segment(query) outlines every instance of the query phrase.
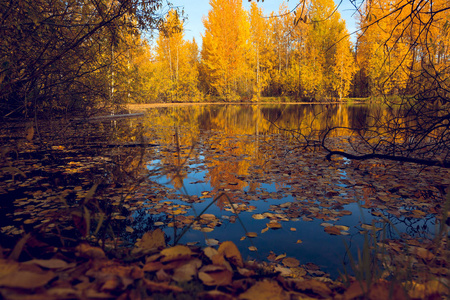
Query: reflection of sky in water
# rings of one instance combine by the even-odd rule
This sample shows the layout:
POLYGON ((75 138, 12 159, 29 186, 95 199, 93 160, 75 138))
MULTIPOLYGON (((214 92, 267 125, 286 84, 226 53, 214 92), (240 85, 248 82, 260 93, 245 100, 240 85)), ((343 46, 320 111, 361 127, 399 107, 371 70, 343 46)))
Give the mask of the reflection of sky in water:
MULTIPOLYGON (((298 221, 280 221, 282 228, 261 233, 270 219, 256 220, 251 217, 257 213, 272 212, 269 205, 277 205, 287 202, 296 202, 294 198, 288 195, 280 199, 265 199, 245 201, 249 205, 257 207, 253 212, 243 211, 238 214, 239 219, 232 223, 227 219, 234 214, 230 211, 223 210, 213 204, 204 212, 216 215, 222 222, 221 226, 215 227, 213 231, 206 233, 196 230, 188 230, 181 239, 179 243, 198 242, 201 246, 205 246, 205 239, 213 238, 220 242, 227 241, 233 241, 239 248, 244 258, 265 259, 271 250, 277 255, 286 253, 287 257, 295 257, 303 264, 311 262, 320 266, 322 270, 328 272, 334 277, 338 275, 338 270, 343 271, 344 262, 349 272, 349 258, 346 254, 346 244, 350 247, 351 256, 356 259, 358 249, 362 249, 365 236, 359 233, 361 223, 369 224, 381 218, 374 217, 369 209, 362 208, 358 202, 363 199, 354 199, 355 202, 343 206, 344 210, 349 210, 353 214, 340 217, 338 221, 325 221, 332 224, 349 226, 349 235, 330 235, 324 231, 324 227, 319 224, 325 222, 320 219, 315 219, 309 222, 303 221, 301 215, 298 221), (247 232, 257 232, 257 238, 240 240, 247 232), (258 252, 252 252, 248 250, 248 246, 257 246, 258 252), (302 243, 296 244, 297 240, 302 240, 302 243), (295 227, 295 231, 290 230, 295 227)), ((201 154, 194 158, 186 160, 189 168, 187 176, 183 181, 183 188, 176 191, 179 195, 202 196, 202 192, 209 192, 214 191, 213 195, 218 196, 220 187, 213 188, 206 180, 210 174, 206 168, 206 159, 213 160, 215 156, 206 158, 200 149, 201 154)), ((406 232, 413 236, 420 232, 426 221, 428 226, 433 225, 431 220, 401 218, 391 218, 392 224, 386 224, 386 231, 377 231, 376 235, 379 239, 385 233, 389 239, 398 237, 398 233, 406 232), (409 222, 415 222, 413 226, 406 224, 409 222)), ((203 202, 190 204, 191 208, 185 216, 198 214, 211 204, 212 198, 205 198, 203 202)), ((275 183, 259 183, 256 189, 256 194, 263 192, 272 193, 277 192, 277 187, 275 183)), ((150 178, 168 188, 173 189, 170 179, 164 175, 150 178)), ((341 195, 351 195, 351 189, 345 183, 335 183, 335 186, 342 188, 341 195)), ((164 232, 172 238, 169 243, 173 243, 174 228, 164 227, 164 232)), ((146 167, 152 171, 158 168, 159 160, 155 160, 146 167)), ((338 174, 341 180, 347 180, 347 171, 341 169, 338 174)), ((248 183, 243 189, 243 193, 253 194, 248 183)), ((177 204, 188 205, 183 200, 168 200, 177 204)), ((435 228, 426 228, 424 232, 433 233, 435 228)), ((349 160, 344 158, 344 165, 350 164, 349 160)), ((376 227, 383 227, 381 223, 377 223, 376 227)), ((176 235, 182 233, 179 228, 176 235)), ((288 184, 282 189, 289 189, 288 184)), ((232 189, 228 194, 233 195, 232 189)), ((320 206, 321 202, 315 202, 320 206)))
MULTIPOLYGON (((227 221, 227 216, 235 215, 230 211, 222 210, 215 205, 211 205, 205 213, 214 214, 222 221, 222 225, 214 228, 212 232, 206 233, 190 229, 181 239, 179 243, 196 242, 205 247, 205 239, 213 238, 221 242, 229 240, 234 242, 239 248, 244 258, 251 259, 265 259, 271 250, 277 255, 285 253, 287 256, 294 257, 300 260, 301 264, 312 262, 320 266, 322 270, 327 272, 334 276, 338 276, 338 270, 343 271, 343 263, 349 269, 349 259, 346 253, 346 244, 350 247, 353 258, 357 258, 357 250, 362 248, 364 236, 359 233, 358 225, 362 223, 371 224, 375 219, 368 209, 361 208, 359 204, 355 202, 344 206, 344 209, 351 211, 351 215, 341 217, 339 221, 328 221, 333 224, 350 226, 349 236, 339 235, 330 235, 324 231, 324 227, 319 224, 325 221, 318 219, 308 222, 304 222, 301 218, 297 221, 280 221, 282 228, 261 233, 262 229, 266 227, 268 219, 256 220, 252 218, 252 214, 270 212, 270 205, 278 205, 285 202, 295 202, 292 196, 287 196, 281 199, 265 199, 249 201, 248 205, 257 206, 256 210, 250 212, 244 211, 238 214, 239 220, 234 223, 227 221), (257 232, 258 238, 240 240, 247 232, 257 232), (248 246, 256 246, 259 251, 255 252, 248 251, 248 246), (295 243, 300 239, 302 243, 295 243), (295 227, 296 231, 290 229, 295 227)), ((177 193, 201 196, 203 192, 213 190, 209 182, 201 183, 195 183, 204 180, 208 171, 199 171, 197 172, 190 172, 184 180, 184 187, 177 193)), ((190 204, 194 208, 188 211, 188 215, 198 214, 212 202, 213 198, 206 198, 204 202, 190 204)), ((257 191, 277 192, 275 184, 268 184, 262 183, 257 191)), ((152 179, 169 188, 173 188, 168 179, 164 176, 152 179)), ((396 229, 403 233, 407 228, 405 224, 396 224, 396 229)), ((163 229, 167 235, 173 237, 174 229, 167 227, 163 229)), ((175 203, 186 205, 186 202, 179 200, 169 200, 175 203)), ((202 166, 199 164, 189 166, 193 169, 202 166)), ((418 224, 422 225, 424 221, 418 220, 418 224)), ((395 230, 385 230, 395 234, 395 230)), ((249 188, 245 187, 243 192, 247 192, 249 188)), ((345 178, 345 171, 341 175, 345 178)), ((338 186, 345 187, 344 183, 338 186)), ((376 234, 381 235, 383 230, 376 234)), ((149 170, 153 167, 149 165, 149 170)), ((182 231, 178 230, 178 234, 182 231)))

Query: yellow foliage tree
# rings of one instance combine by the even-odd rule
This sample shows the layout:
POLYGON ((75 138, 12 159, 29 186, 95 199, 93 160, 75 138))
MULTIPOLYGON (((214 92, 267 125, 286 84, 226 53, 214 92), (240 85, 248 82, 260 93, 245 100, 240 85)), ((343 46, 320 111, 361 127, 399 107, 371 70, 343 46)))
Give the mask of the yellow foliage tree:
POLYGON ((159 100, 174 102, 200 101, 200 94, 198 88, 198 49, 195 41, 185 41, 183 35, 183 25, 176 11, 171 10, 160 27, 160 33, 156 43, 156 72, 159 82, 157 91, 159 100))
POLYGON ((203 46, 201 52, 203 76, 208 89, 208 93, 230 100, 237 99, 237 95, 241 92, 247 92, 249 88, 249 77, 248 59, 250 48, 249 42, 250 32, 248 18, 246 13, 242 7, 242 0, 210 0, 211 9, 208 13, 208 15, 203 21, 205 27, 205 31, 202 42, 203 46))

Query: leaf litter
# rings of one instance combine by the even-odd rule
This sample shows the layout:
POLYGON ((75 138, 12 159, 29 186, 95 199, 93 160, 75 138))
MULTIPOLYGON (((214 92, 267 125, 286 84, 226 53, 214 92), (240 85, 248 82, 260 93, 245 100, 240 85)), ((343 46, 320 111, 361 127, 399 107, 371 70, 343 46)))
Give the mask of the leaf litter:
MULTIPOLYGON (((251 216, 257 221, 263 219, 261 235, 271 229, 283 229, 283 222, 322 220, 327 234, 343 235, 353 228, 338 223, 341 218, 353 214, 345 206, 360 200, 360 205, 378 219, 371 224, 361 222, 355 229, 360 228, 363 235, 381 231, 386 219, 417 220, 433 217, 441 218, 442 206, 442 186, 448 186, 448 174, 437 168, 422 169, 412 164, 396 164, 373 160, 365 162, 350 162, 340 159, 327 163, 320 152, 294 149, 286 151, 289 146, 281 139, 274 139, 260 149, 264 163, 244 154, 234 154, 234 164, 256 160, 243 169, 233 172, 211 191, 203 191, 200 196, 181 195, 177 190, 154 182, 143 184, 125 199, 112 183, 101 190, 102 196, 93 198, 93 203, 106 199, 117 209, 112 218, 118 224, 127 223, 133 219, 131 212, 144 211, 147 215, 167 217, 153 224, 181 229, 187 227, 207 233, 226 222, 235 222, 239 214, 252 212, 258 208, 249 201, 281 200, 279 204, 271 204, 266 211, 259 211, 251 216), (196 219, 191 204, 213 199, 223 192, 229 194, 233 202, 217 202, 218 206, 232 215, 217 216, 210 213, 196 219), (251 183, 264 184, 278 183, 277 192, 268 192, 261 188, 243 190, 251 183), (422 174, 413 178, 409 174, 422 174), (293 200, 282 201, 287 196, 293 200)), ((246 297, 239 285, 241 280, 250 278, 253 284, 246 287, 248 292, 258 283, 258 288, 279 291, 280 296, 286 293, 317 298, 339 295, 343 289, 342 284, 321 285, 327 278, 324 273, 311 265, 296 266, 291 260, 275 266, 246 262, 249 272, 240 270, 223 254, 216 257, 212 266, 204 262, 200 248, 165 248, 160 233, 137 241, 134 255, 145 255, 139 259, 154 257, 143 265, 147 271, 143 271, 142 263, 126 265, 107 260, 104 251, 97 247, 79 246, 76 258, 64 256, 50 262, 34 262, 22 267, 23 262, 13 263, 3 259, 2 264, 11 273, 1 275, 2 295, 7 298, 27 293, 38 288, 50 297, 108 297, 121 294, 131 295, 134 282, 139 281, 148 293, 161 292, 183 293, 184 289, 176 285, 185 280, 198 280, 206 286, 220 286, 227 287, 223 292, 233 291, 232 295, 246 297), (248 275, 258 271, 255 266, 283 274, 282 279, 262 283, 248 275), (75 272, 71 281, 63 281, 65 272, 75 272), (23 277, 24 283, 17 282, 23 277), (71 283, 77 281, 77 287, 71 283)), ((70 223, 78 202, 86 198, 91 188, 95 172, 106 172, 111 161, 111 154, 77 155, 70 146, 54 145, 50 150, 62 157, 60 165, 44 164, 40 158, 14 161, 16 171, 7 170, 1 174, 0 192, 5 195, 21 188, 21 196, 13 200, 14 209, 7 213, 7 217, 14 220, 14 225, 5 224, 0 229, 5 236, 19 236, 31 229, 52 233, 75 229, 87 232, 93 224, 58 225, 70 223), (59 178, 70 183, 62 185, 59 178), (61 208, 70 213, 62 215, 61 208)), ((449 254, 444 245, 439 248, 424 236, 419 239, 404 234, 401 240, 384 240, 379 243, 391 254, 407 253, 395 259, 386 260, 387 268, 404 265, 415 259, 414 265, 422 270, 440 277, 448 275, 448 262, 442 258, 449 254)), ((408 296, 415 298, 444 293, 440 282, 418 277, 414 283, 417 287, 408 296)), ((232 144, 239 140, 231 139, 229 145, 219 152, 205 153, 206 147, 198 149, 204 153, 203 165, 196 170, 213 170, 214 165, 224 161, 222 155, 236 150, 232 144)), ((229 137, 212 133, 211 138, 219 139, 226 145, 229 137)), ((213 238, 206 238, 206 243, 213 247, 223 243, 213 238)), ((34 152, 30 144, 28 149, 19 153, 23 157, 34 152)), ((170 151, 162 146, 158 155, 165 157, 170 151)), ((384 282, 374 283, 374 289, 384 286, 384 282)), ((274 261, 279 262, 284 257, 277 255, 274 261)), ((101 212, 97 211, 93 217, 100 218, 101 212)), ((257 251, 256 246, 251 246, 251 251, 257 251)))

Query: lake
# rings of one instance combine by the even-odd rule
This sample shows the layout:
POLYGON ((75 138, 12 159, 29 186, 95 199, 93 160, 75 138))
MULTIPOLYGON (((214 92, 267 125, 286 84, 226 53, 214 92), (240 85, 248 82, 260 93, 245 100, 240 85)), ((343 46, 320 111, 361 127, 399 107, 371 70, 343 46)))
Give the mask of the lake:
MULTIPOLYGON (((2 238, 17 236, 29 231, 75 235, 71 215, 79 211, 94 183, 98 184, 96 195, 89 204, 92 211, 91 234, 105 211, 112 211, 111 224, 114 234, 125 245, 132 245, 147 231, 162 228, 169 245, 176 243, 204 246, 214 246, 223 241, 232 241, 237 245, 244 258, 271 261, 285 256, 297 259, 310 274, 320 275, 322 271, 336 277, 345 270, 352 272, 350 261, 357 258, 358 249, 362 249, 366 238, 382 242, 400 257, 402 245, 418 246, 433 238, 443 204, 443 197, 438 187, 449 183, 448 171, 440 168, 377 160, 356 161, 335 157, 329 162, 318 143, 320 133, 331 126, 350 127, 363 131, 374 120, 371 115, 386 115, 390 112, 376 105, 301 104, 199 105, 156 107, 147 110, 142 117, 121 119, 97 119, 90 122, 76 122, 69 125, 41 126, 40 135, 51 141, 44 152, 26 142, 17 152, 16 166, 28 177, 3 175, 0 187, 2 197, 0 223, 2 238), (304 148, 306 140, 311 147, 304 148)), ((349 130, 336 130, 327 142, 335 148, 346 149, 349 130)))
MULTIPOLYGON (((147 195, 148 209, 146 213, 161 220, 156 223, 170 238, 170 242, 193 243, 203 246, 229 240, 235 243, 246 259, 265 260, 273 252, 276 256, 284 254, 296 258, 303 264, 312 263, 334 276, 345 267, 349 270, 349 254, 356 258, 358 249, 362 248, 365 235, 370 236, 374 233, 378 239, 419 238, 432 237, 436 226, 435 214, 429 212, 429 208, 436 204, 433 199, 440 197, 439 191, 432 185, 444 180, 446 172, 428 167, 429 174, 419 166, 372 160, 365 162, 353 162, 339 157, 326 162, 324 153, 315 148, 305 150, 302 146, 305 138, 317 140, 317 134, 329 126, 363 128, 370 123, 369 113, 383 111, 379 106, 357 105, 296 105, 270 104, 266 105, 205 105, 148 109, 146 116, 137 121, 146 129, 146 139, 159 145, 146 165, 148 170, 160 170, 148 179, 162 186, 158 191, 147 195), (193 216, 205 215, 192 226, 193 216)), ((338 134, 334 137, 338 142, 346 137, 338 134)))

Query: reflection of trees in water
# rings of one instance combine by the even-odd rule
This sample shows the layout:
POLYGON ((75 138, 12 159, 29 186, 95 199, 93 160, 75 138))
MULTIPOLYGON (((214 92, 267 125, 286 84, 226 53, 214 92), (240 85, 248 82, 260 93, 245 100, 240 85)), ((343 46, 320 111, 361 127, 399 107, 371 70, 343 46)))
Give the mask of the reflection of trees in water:
MULTIPOLYGON (((132 220, 127 220, 123 222, 121 227, 117 232, 118 236, 123 240, 131 244, 135 244, 136 240, 137 239, 142 237, 144 233, 163 227, 154 226, 155 222, 163 222, 165 227, 171 221, 166 214, 159 216, 155 216, 147 214, 147 209, 140 209, 132 213, 132 220), (131 233, 127 232, 125 228, 127 226, 131 227, 135 230, 131 233)), ((167 243, 170 237, 166 237, 166 241, 167 243)))
POLYGON ((372 209, 371 212, 377 211, 383 214, 383 219, 377 219, 376 223, 382 224, 382 231, 377 232, 377 236, 379 239, 382 238, 392 239, 405 238, 408 236, 412 238, 429 238, 434 235, 434 229, 436 229, 436 218, 433 214, 423 218, 418 218, 402 216, 397 216, 390 213, 386 211, 378 209, 372 209))

